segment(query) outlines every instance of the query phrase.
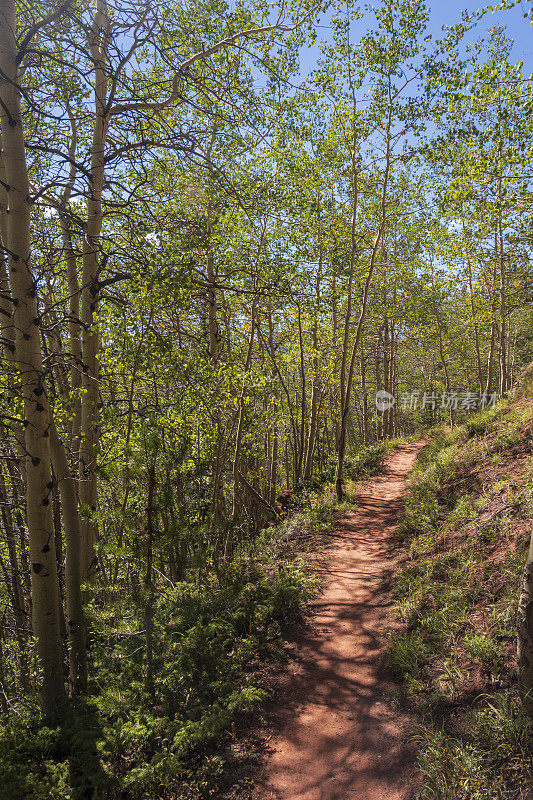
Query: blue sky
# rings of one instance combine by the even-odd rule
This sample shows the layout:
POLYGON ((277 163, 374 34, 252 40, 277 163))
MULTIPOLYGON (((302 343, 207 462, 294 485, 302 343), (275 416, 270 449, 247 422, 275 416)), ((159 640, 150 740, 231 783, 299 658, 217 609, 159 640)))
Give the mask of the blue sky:
MULTIPOLYGON (((523 60, 525 74, 533 73, 533 29, 530 25, 529 15, 532 10, 532 0, 523 0, 514 8, 507 11, 489 12, 477 27, 475 33, 469 37, 469 41, 474 41, 484 32, 497 25, 504 27, 509 38, 515 42, 513 51, 511 56, 513 61, 523 60), (528 13, 528 19, 524 18, 524 13, 528 13)), ((457 0, 439 0, 439 2, 427 2, 430 12, 429 32, 435 38, 439 38, 443 25, 450 25, 460 22, 463 10, 472 12, 485 5, 474 2, 461 2, 457 0)), ((314 68, 318 50, 313 48, 306 50, 302 50, 300 56, 302 77, 314 68)), ((320 23, 319 34, 318 38, 328 38, 328 20, 326 16, 320 23)), ((357 41, 358 33, 354 26, 354 41, 357 41)))

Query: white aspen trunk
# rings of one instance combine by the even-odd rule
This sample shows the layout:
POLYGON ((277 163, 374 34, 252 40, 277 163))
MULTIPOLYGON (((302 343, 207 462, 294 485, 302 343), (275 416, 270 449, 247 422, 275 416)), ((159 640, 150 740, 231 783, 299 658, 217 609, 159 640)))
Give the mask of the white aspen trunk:
MULTIPOLYGON (((437 309, 435 297, 435 288, 433 283, 432 286, 432 303, 437 329, 440 356, 444 371, 445 377, 445 385, 447 394, 450 395, 451 391, 451 384, 449 376, 448 366, 443 342, 441 320, 437 309)), ((450 404, 449 410, 450 424, 453 429, 455 422, 455 413, 452 405, 450 404)))
MULTIPOLYGON (((491 305, 491 310, 492 314, 491 321, 491 326, 490 343, 487 364, 487 378, 485 386, 485 392, 489 394, 492 390, 493 380, 493 367, 496 339, 496 323, 495 319, 496 313, 496 294, 494 294, 491 305)), ((492 278, 492 291, 496 293, 498 255, 498 245, 497 230, 495 231, 494 254, 494 262, 492 278)))
MULTIPOLYGON (((255 317, 256 311, 255 307, 256 303, 255 298, 252 302, 250 338, 249 339, 245 364, 243 380, 239 399, 237 428, 233 464, 233 492, 232 515, 234 518, 238 514, 239 508, 239 480, 240 458, 245 409, 245 392, 246 378, 251 366, 254 336, 256 322, 255 317)), ((230 555, 227 547, 227 555, 230 555)))
POLYGON ((31 268, 30 247, 30 194, 21 111, 20 73, 17 66, 16 23, 14 0, 4 0, 0 13, 0 67, 3 77, 0 87, 0 114, 6 182, 8 186, 7 243, 11 294, 15 303, 13 319, 16 335, 16 361, 24 404, 25 427, 26 501, 31 570, 32 618, 41 673, 40 694, 42 712, 45 717, 58 717, 64 692, 57 572, 51 498, 52 488, 49 429, 49 409, 42 358, 37 300, 37 284, 31 268))
MULTIPOLYGON (((298 443, 295 439, 295 485, 299 484, 302 476, 302 470, 304 465, 306 438, 305 434, 307 401, 306 388, 306 377, 304 353, 303 340, 303 334, 301 320, 301 307, 299 303, 297 305, 298 312, 297 316, 298 320, 298 334, 300 357, 300 400, 301 406, 300 425, 298 443)), ((295 390, 295 408, 297 408, 297 399, 295 390)))
MULTIPOLYGON (((351 244, 350 261, 347 296, 347 305, 344 323, 344 328, 340 377, 340 421, 342 418, 342 414, 345 403, 346 384, 346 370, 349 350, 350 330, 350 325, 352 312, 353 292, 353 282, 355 266, 356 246, 356 230, 358 198, 358 175, 356 170, 355 153, 355 140, 352 155, 352 171, 354 183, 354 190, 352 206, 351 233, 351 244)), ((338 439, 340 440, 341 430, 341 421, 339 425, 338 439)))
MULTIPOLYGON (((334 272, 332 280, 332 345, 333 351, 336 355, 338 340, 338 319, 337 296, 336 290, 337 280, 336 272, 334 272)), ((335 445, 335 450, 338 450, 338 443, 340 435, 340 413, 337 413, 337 406, 340 410, 341 404, 337 400, 334 387, 331 391, 331 399, 334 421, 335 445)))
POLYGON ((84 578, 90 582, 94 580, 97 564, 96 552, 97 526, 93 518, 97 505, 97 481, 99 381, 99 333, 97 323, 97 313, 99 298, 99 245, 103 218, 102 207, 102 194, 105 175, 105 148, 108 128, 107 105, 108 78, 106 65, 110 23, 106 0, 97 0, 97 8, 91 31, 90 46, 94 67, 94 80, 95 112, 91 150, 91 169, 89 189, 86 202, 87 216, 83 247, 83 263, 81 296, 82 344, 82 388, 79 498, 88 517, 82 521, 82 535, 84 552, 83 569, 84 578))
POLYGON ((272 436, 272 447, 270 473, 270 480, 269 493, 267 497, 272 506, 274 504, 277 493, 277 479, 278 445, 278 429, 276 424, 272 436))
MULTIPOLYGON (((363 330, 370 287, 379 245, 383 232, 385 221, 385 198, 387 179, 385 179, 382 206, 382 219, 373 245, 368 273, 364 291, 362 304, 357 326, 355 339, 352 350, 341 419, 341 425, 335 483, 337 499, 341 501, 344 495, 343 486, 343 470, 346 447, 347 425, 356 358, 363 330)), ((387 160, 387 178, 388 176, 388 158, 387 160)))
MULTIPOLYGON (((379 392, 382 388, 382 376, 380 350, 382 341, 381 334, 381 327, 380 325, 375 342, 374 360, 376 388, 376 392, 379 392)), ((379 440, 382 438, 382 427, 383 417, 379 413, 376 417, 376 439, 379 440)))
MULTIPOLYGON (((0 232, 1 239, 0 268, 0 334, 6 359, 11 362, 15 362, 16 356, 16 336, 13 321, 14 304, 12 299, 6 257, 8 250, 8 194, 6 190, 7 182, 4 161, 4 155, 2 139, 0 134, 0 232)), ((16 454, 22 482, 25 482, 25 456, 24 433, 23 425, 17 422, 13 422, 13 430, 16 446, 16 454)), ((13 399, 20 395, 20 388, 16 384, 17 379, 14 373, 12 383, 8 389, 10 395, 13 399)))
MULTIPOLYGON (((70 130, 68 153, 70 161, 69 176, 61 195, 59 215, 63 253, 66 265, 67 281, 69 292, 69 316, 70 376, 70 389, 72 393, 73 410, 70 434, 70 449, 73 461, 77 463, 79 459, 79 453, 81 418, 81 403, 80 396, 82 365, 81 330, 80 325, 80 299, 81 295, 78 277, 78 268, 76 254, 73 246, 71 225, 68 210, 68 206, 75 182, 77 169, 75 160, 78 140, 77 122, 70 105, 69 92, 62 65, 60 85, 63 101, 69 118, 70 130)), ((61 54, 58 47, 58 60, 61 64, 61 54)))
POLYGON ((70 436, 70 444, 73 460, 77 460, 79 456, 81 417, 81 406, 79 391, 81 387, 82 359, 81 339, 79 322, 80 306, 80 290, 77 272, 77 265, 68 220, 65 214, 61 211, 60 219, 64 257, 67 269, 67 278, 69 290, 69 331, 71 363, 70 368, 70 389, 73 394, 73 417, 70 436))
POLYGON ((368 395, 366 383, 366 365, 364 347, 362 342, 361 347, 360 361, 361 369, 362 406, 363 420, 362 419, 363 431, 363 440, 365 445, 369 445, 370 436, 369 431, 368 408, 368 395))
MULTIPOLYGON (((390 330, 388 317, 385 315, 384 325, 383 366, 383 384, 385 392, 390 392, 390 387, 389 383, 390 375, 390 330)), ((383 438, 386 439, 388 435, 389 427, 389 420, 390 410, 386 409, 383 414, 382 422, 383 428, 383 438)))
MULTIPOLYGON (((479 333, 479 327, 476 320, 477 312, 474 299, 473 282, 472 268, 470 259, 466 255, 466 261, 468 269, 469 294, 470 298, 470 303, 474 333, 474 340, 476 353, 478 377, 480 392, 483 392, 483 375, 481 355, 479 333)), ((465 227, 464 220, 462 220, 462 224, 463 234, 465 234, 465 227)))
MULTIPOLYGON (((391 338, 390 376, 390 393, 396 398, 396 331, 393 323, 391 338)), ((395 403, 391 409, 389 420, 389 437, 392 438, 396 432, 396 414, 397 404, 395 403)))
POLYGON ((207 278, 207 294, 208 316, 209 344, 209 354, 212 362, 216 364, 219 357, 219 331, 217 314, 218 308, 215 284, 216 280, 215 270, 214 255, 212 240, 213 208, 210 200, 209 200, 207 216, 207 249, 206 256, 207 278))
MULTIPOLYGON (((507 344, 507 331, 506 316, 507 312, 506 297, 506 279, 505 260, 503 236, 502 219, 500 212, 498 219, 498 245, 500 272, 500 372, 499 391, 502 396, 507 393, 508 385, 507 344)), ((500 185, 499 191, 501 191, 501 178, 500 185)))
MULTIPOLYGON (((365 283, 355 338, 351 353, 349 368, 342 404, 335 483, 336 497, 340 501, 344 498, 343 483, 343 471, 346 448, 347 425, 356 358, 362 335, 365 321, 368 299, 375 263, 385 227, 387 194, 391 157, 391 145, 390 136, 392 120, 392 106, 390 80, 389 75, 389 102, 386 135, 385 169, 381 191, 380 204, 380 220, 377 233, 373 242, 367 276, 365 283)), ((355 227, 352 221, 351 241, 352 253, 355 248, 355 227)), ((355 181, 357 176, 355 172, 355 163, 352 158, 352 168, 355 181)), ((355 215, 356 205, 354 199, 354 208, 353 221, 355 215)), ((354 100, 354 118, 355 116, 355 98, 354 100)), ((354 137, 354 150, 355 148, 355 135, 354 137)))
POLYGON ((320 312, 320 292, 322 276, 322 261, 323 257, 322 246, 319 246, 319 256, 315 287, 315 297, 316 305, 312 330, 313 360, 313 377, 310 420, 304 468, 304 477, 307 481, 312 477, 313 463, 317 433, 319 390, 319 384, 318 369, 319 365, 318 356, 318 350, 319 346, 318 337, 318 319, 320 312))

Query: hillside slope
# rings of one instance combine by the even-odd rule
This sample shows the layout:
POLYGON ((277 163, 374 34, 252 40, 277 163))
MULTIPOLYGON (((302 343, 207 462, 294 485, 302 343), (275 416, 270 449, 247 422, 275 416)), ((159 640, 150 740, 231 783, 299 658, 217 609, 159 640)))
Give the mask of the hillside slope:
POLYGON ((520 577, 526 557, 533 509, 533 400, 524 383, 521 392, 490 410, 474 417, 453 432, 438 436, 424 449, 411 476, 401 533, 408 547, 396 585, 396 612, 405 625, 402 631, 393 633, 387 660, 403 684, 396 701, 412 708, 419 723, 415 732, 425 787, 421 797, 448 800, 530 799, 532 782, 530 731, 518 697, 516 658, 516 616, 520 577))

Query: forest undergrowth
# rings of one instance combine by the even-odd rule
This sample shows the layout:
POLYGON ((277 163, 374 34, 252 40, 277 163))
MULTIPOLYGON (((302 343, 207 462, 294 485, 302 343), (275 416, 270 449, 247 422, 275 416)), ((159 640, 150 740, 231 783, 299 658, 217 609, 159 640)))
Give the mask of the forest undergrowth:
POLYGON ((270 692, 268 679, 274 665, 285 658, 284 645, 305 620, 307 601, 317 592, 318 582, 309 553, 315 546, 315 535, 327 529, 336 513, 353 507, 356 483, 378 472, 394 443, 389 441, 364 448, 346 462, 346 499, 339 504, 333 488, 334 466, 319 479, 302 486, 293 496, 291 510, 277 525, 264 529, 254 540, 241 542, 232 562, 215 570, 213 565, 191 559, 186 579, 172 586, 160 582, 154 607, 153 665, 151 682, 146 675, 143 617, 146 600, 142 590, 132 597, 121 592, 101 596, 89 605, 89 655, 93 677, 87 698, 69 701, 70 707, 58 725, 44 724, 36 702, 25 698, 0 729, 1 800, 138 800, 152 798, 220 798, 223 791, 238 791, 238 732, 270 692))

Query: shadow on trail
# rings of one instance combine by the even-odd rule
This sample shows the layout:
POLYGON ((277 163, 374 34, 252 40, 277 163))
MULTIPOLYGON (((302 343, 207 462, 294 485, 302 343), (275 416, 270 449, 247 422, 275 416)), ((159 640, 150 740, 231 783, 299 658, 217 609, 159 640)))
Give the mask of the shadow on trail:
POLYGON ((413 795, 413 771, 414 751, 405 734, 404 721, 387 707, 386 698, 394 683, 384 664, 384 635, 391 625, 389 589, 394 573, 398 546, 390 535, 398 521, 406 475, 415 459, 419 446, 408 445, 393 453, 386 472, 366 484, 359 495, 355 513, 338 522, 328 547, 329 565, 323 569, 325 587, 322 595, 315 604, 313 622, 296 639, 296 657, 282 681, 281 689, 270 710, 275 731, 265 761, 265 769, 259 779, 256 800, 405 800, 413 795))

